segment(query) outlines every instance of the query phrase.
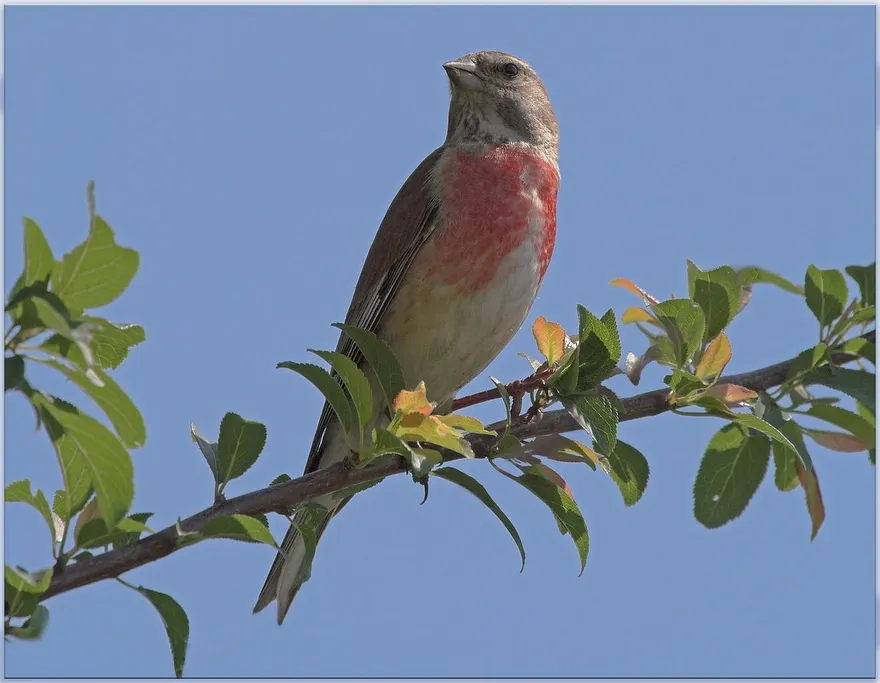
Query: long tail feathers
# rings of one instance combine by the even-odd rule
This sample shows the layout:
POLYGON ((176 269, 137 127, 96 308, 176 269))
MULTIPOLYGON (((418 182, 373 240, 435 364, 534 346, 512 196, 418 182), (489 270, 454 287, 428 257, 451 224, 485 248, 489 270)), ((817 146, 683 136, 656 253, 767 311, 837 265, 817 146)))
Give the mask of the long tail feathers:
MULTIPOLYGON (((277 555, 274 561, 254 607, 252 612, 257 613, 270 604, 273 600, 277 600, 277 623, 282 623, 300 588, 309 578, 311 561, 306 545, 296 526, 291 525, 285 536, 281 546, 282 552, 277 555)), ((349 499, 345 499, 316 520, 314 510, 301 510, 295 514, 294 519, 300 525, 308 524, 314 531, 317 545, 329 521, 344 505, 349 499)))

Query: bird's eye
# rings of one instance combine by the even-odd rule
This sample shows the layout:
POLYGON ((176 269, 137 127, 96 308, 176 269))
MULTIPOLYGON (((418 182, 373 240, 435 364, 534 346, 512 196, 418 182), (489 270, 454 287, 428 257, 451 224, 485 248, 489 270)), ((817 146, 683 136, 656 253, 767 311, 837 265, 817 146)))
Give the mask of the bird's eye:
POLYGON ((513 78, 518 75, 519 71, 519 67, 515 64, 511 62, 507 62, 502 66, 501 70, 504 75, 509 78, 513 78))

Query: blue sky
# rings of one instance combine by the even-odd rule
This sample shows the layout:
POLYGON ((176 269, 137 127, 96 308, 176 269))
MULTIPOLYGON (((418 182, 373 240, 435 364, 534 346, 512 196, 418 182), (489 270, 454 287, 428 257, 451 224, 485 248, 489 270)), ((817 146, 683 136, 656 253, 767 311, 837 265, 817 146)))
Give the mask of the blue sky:
MULTIPOLYGON (((659 296, 686 294, 685 258, 705 267, 758 263, 799 282, 808 264, 837 268, 874 259, 874 8, 868 7, 14 7, 6 9, 5 285, 8 290, 21 267, 21 216, 37 219, 58 255, 86 235, 85 183, 96 180, 98 209, 115 228, 119 242, 141 253, 141 270, 125 295, 105 310, 108 318, 144 324, 148 337, 116 374, 147 418, 148 441, 135 455, 137 510, 154 511, 161 526, 210 504, 212 477, 187 433, 190 420, 213 437, 226 410, 267 423, 268 443, 262 459, 229 493, 263 487, 279 472, 300 473, 321 404, 318 394, 275 362, 308 359, 305 348, 331 348, 375 228, 409 171, 444 139, 448 93, 442 62, 479 49, 503 49, 531 62, 546 84, 560 121, 562 180, 557 248, 541 292, 524 328, 487 373, 512 381, 528 371, 516 352, 534 348, 528 326, 540 314, 574 329, 578 302, 599 313, 638 303, 608 280, 627 276, 659 296)), ((399 476, 358 497, 332 525, 320 548, 312 576, 281 629, 270 612, 250 614, 273 551, 226 541, 202 544, 129 574, 128 581, 172 594, 187 609, 191 624, 188 676, 874 676, 875 667, 874 473, 865 456, 812 449, 829 517, 813 544, 801 491, 782 494, 766 479, 742 518, 711 532, 693 520, 691 489, 705 444, 722 423, 664 416, 623 424, 620 436, 641 449, 652 466, 644 500, 627 509, 610 479, 581 467, 563 468, 590 526, 591 554, 581 579, 574 547, 541 504, 479 462, 462 466, 485 484, 518 526, 529 556, 522 575, 514 545, 496 519, 468 494, 438 481, 422 508, 420 487, 399 476)), ((165 676, 173 671, 160 619, 143 598, 109 581, 50 600, 51 627, 39 644, 5 644, 7 676, 165 676)), ((815 341, 816 323, 806 306, 788 294, 764 286, 730 330, 735 372, 786 359, 815 341)), ((27 477, 48 491, 61 483, 48 440, 33 431, 31 410, 16 395, 6 401, 6 481, 27 477)), ((48 564, 41 521, 31 509, 6 506, 6 561, 34 568, 48 564)), ((625 328, 624 350, 643 351, 641 335, 625 328)), ((502 415, 500 403, 471 410, 488 421, 502 415)), ((639 389, 659 386, 663 372, 650 367, 639 389)), ((43 387, 74 396, 70 388, 46 377, 43 387)), ((611 385, 624 396, 638 391, 619 377, 611 385)))

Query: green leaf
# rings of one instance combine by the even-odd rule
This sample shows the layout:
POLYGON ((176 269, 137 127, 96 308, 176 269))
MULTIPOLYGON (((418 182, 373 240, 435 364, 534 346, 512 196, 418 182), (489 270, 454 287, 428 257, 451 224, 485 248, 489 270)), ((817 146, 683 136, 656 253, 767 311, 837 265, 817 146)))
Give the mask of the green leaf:
POLYGON ((146 427, 142 416, 136 405, 128 396, 106 373, 96 368, 89 371, 91 378, 81 370, 72 368, 53 360, 40 361, 59 371, 83 390, 105 413, 114 427, 122 443, 128 448, 140 448, 146 440, 146 427))
POLYGON ((788 375, 788 379, 792 379, 817 367, 829 359, 829 353, 827 345, 823 342, 819 342, 815 347, 806 350, 800 353, 794 360, 789 369, 788 375))
POLYGON ((774 481, 778 489, 783 492, 792 490, 798 486, 797 461, 812 463, 812 459, 807 450, 798 425, 792 421, 784 418, 781 411, 766 395, 762 395, 762 402, 766 401, 767 407, 763 415, 763 419, 776 428, 792 443, 796 452, 793 452, 777 441, 772 441, 772 447, 775 469, 774 481))
POLYGON ((694 484, 694 513, 696 520, 708 528, 717 528, 738 517, 745 509, 765 476, 770 456, 770 441, 762 436, 750 436, 747 431, 737 424, 728 424, 713 436, 708 445, 694 484))
POLYGON ((843 368, 833 371, 827 367, 821 367, 811 372, 803 378, 803 383, 807 385, 812 384, 819 384, 848 395, 865 406, 873 413, 875 412, 875 375, 866 371, 843 368))
POLYGON ((640 500, 646 489, 649 478, 649 465, 642 453, 628 443, 618 440, 613 451, 608 457, 611 470, 610 475, 617 485, 621 493, 626 506, 632 506, 640 500))
POLYGON ((272 486, 285 482, 292 480, 290 476, 284 473, 282 473, 274 478, 270 483, 269 486, 272 486))
MULTIPOLYGON (((579 303, 577 308, 579 319, 579 337, 576 360, 579 364, 576 381, 576 387, 581 390, 586 390, 595 386, 608 377, 619 361, 621 350, 615 315, 610 308, 600 320, 579 303)), ((569 378, 565 384, 571 384, 569 378)))
POLYGON ((805 281, 805 293, 808 306, 822 326, 829 325, 842 314, 848 298, 848 290, 844 276, 837 269, 822 270, 811 264, 807 270, 805 281))
POLYGON ((845 271, 857 284, 860 290, 861 296, 861 302, 863 306, 872 306, 876 305, 876 263, 874 262, 866 266, 859 266, 855 265, 846 267, 845 271))
POLYGON ((511 405, 511 401, 505 385, 497 379, 490 376, 489 378, 496 388, 505 406, 506 414, 506 422, 505 431, 503 436, 506 436, 510 429, 512 420, 511 405))
POLYGON ((228 412, 224 416, 221 422, 217 453, 218 470, 221 476, 221 485, 243 475, 256 461, 265 446, 267 434, 266 427, 261 422, 249 421, 234 413, 228 412))
POLYGON ((24 278, 21 285, 26 286, 39 282, 47 282, 54 266, 54 257, 50 246, 38 224, 27 216, 24 220, 24 278))
POLYGON ((189 634, 189 622, 186 613, 180 605, 169 595, 138 586, 136 590, 152 604, 159 614, 165 628, 171 649, 175 674, 178 678, 182 677, 186 656, 189 634))
POLYGON ((398 360, 388 345, 371 332, 353 326, 337 323, 333 325, 343 331, 356 346, 377 376, 389 410, 398 393, 405 388, 403 372, 398 360))
POLYGON ((6 633, 23 640, 35 640, 40 639, 48 624, 49 618, 49 610, 43 605, 37 605, 32 614, 21 627, 7 627, 6 633))
POLYGON ((729 323, 737 312, 741 296, 741 287, 738 281, 736 271, 727 265, 708 271, 703 271, 691 261, 687 260, 689 288, 689 297, 702 308, 705 320, 704 341, 714 339, 729 323))
POLYGON ((144 523, 153 513, 136 513, 128 517, 121 519, 116 527, 109 529, 102 518, 94 518, 87 521, 75 531, 76 543, 79 548, 92 549, 112 545, 119 547, 125 546, 137 540, 142 532, 155 533, 144 523))
POLYGON ((748 266, 737 270, 739 282, 744 286, 760 283, 772 284, 787 292, 803 296, 804 292, 803 288, 768 270, 755 266, 748 266))
POLYGON ((12 310, 10 314, 14 321, 24 329, 46 329, 54 331, 76 346, 85 366, 93 365, 94 360, 90 345, 91 335, 91 326, 72 322, 69 311, 60 298, 50 292, 36 290, 31 287, 21 291, 19 295, 21 299, 18 303, 9 305, 12 310))
POLYGON ((354 426, 351 405, 339 383, 324 369, 316 365, 286 361, 277 364, 277 368, 289 369, 301 375, 315 386, 323 395, 337 416, 347 439, 354 426))
MULTIPOLYGON (((55 397, 40 395, 35 401, 62 465, 62 470, 76 470, 83 463, 88 474, 85 485, 90 481, 95 491, 102 516, 108 527, 112 528, 127 512, 134 496, 133 467, 130 455, 114 434, 92 417, 82 413, 74 406, 55 397)), ((66 489, 69 495, 68 510, 77 509, 82 499, 84 487, 81 472, 64 472, 66 489)))
POLYGON ((854 355, 863 358, 876 365, 876 349, 875 344, 862 337, 857 337, 848 340, 840 347, 840 351, 854 355))
POLYGON ((29 505, 38 511, 45 521, 49 529, 53 545, 54 547, 55 533, 55 525, 49 504, 42 491, 38 488, 35 495, 31 491, 31 485, 29 480, 25 479, 11 483, 5 487, 5 502, 10 503, 17 502, 29 505))
POLYGON ((122 520, 117 528, 124 532, 119 538, 112 541, 113 548, 118 549, 130 545, 138 541, 142 533, 156 533, 146 523, 154 513, 134 513, 122 520))
POLYGON ((37 572, 28 572, 20 568, 16 568, 5 565, 5 602, 7 606, 5 611, 8 616, 23 617, 33 614, 38 604, 40 596, 47 590, 50 584, 53 572, 51 568, 37 572))
POLYGON ((57 263, 52 273, 52 290, 61 298, 71 310, 81 310, 97 308, 112 302, 126 289, 138 269, 140 255, 134 250, 121 247, 115 243, 113 231, 101 217, 96 215, 93 219, 88 237, 57 263))
POLYGON ((773 441, 778 443, 781 447, 789 450, 799 458, 806 470, 812 469, 812 462, 808 457, 804 458, 805 453, 799 453, 789 439, 778 429, 764 420, 750 414, 732 413, 732 420, 741 425, 758 431, 770 437, 773 441))
POLYGON ((192 441, 196 443, 209 466, 214 477, 215 483, 219 486, 222 482, 218 460, 218 443, 209 441, 199 433, 193 422, 190 426, 190 434, 192 441))
POLYGON ((821 404, 813 404, 807 411, 807 415, 823 420, 841 428, 869 444, 874 444, 876 440, 875 426, 861 416, 847 410, 833 406, 821 404))
POLYGON ((690 393, 707 388, 705 383, 695 375, 687 371, 676 368, 671 374, 664 378, 664 382, 674 391, 677 399, 681 399, 687 397, 690 393))
POLYGON ((515 527, 507 516, 495 502, 487 491, 479 482, 460 470, 450 467, 444 467, 433 471, 432 475, 449 481, 467 490, 482 502, 498 518, 508 531, 520 552, 522 564, 521 573, 524 569, 526 556, 522 541, 515 527))
MULTIPOLYGON (((143 342, 146 337, 143 326, 129 324, 114 324, 102 318, 87 316, 81 320, 89 326, 91 336, 90 345, 94 362, 99 367, 105 369, 116 369, 127 356, 132 347, 143 342)), ((79 349, 63 336, 55 334, 39 346, 49 353, 65 357, 76 366, 89 367, 79 349)))
POLYGON ((666 331, 674 349, 676 362, 679 367, 685 367, 696 357, 704 336, 705 324, 702 308, 690 299, 671 299, 652 306, 652 310, 666 331))
POLYGON ((279 548, 268 528, 258 520, 246 515, 235 514, 229 516, 217 518, 210 521, 198 531, 204 538, 222 538, 253 543, 261 543, 279 548))
POLYGON ((596 443, 597 451, 607 456, 613 452, 616 444, 618 416, 617 411, 609 399, 605 396, 581 396, 560 397, 564 407, 585 431, 592 436, 596 443))
POLYGON ((354 406, 357 417, 361 435, 373 416, 373 403, 372 394, 369 383, 366 377, 352 360, 341 353, 309 349, 309 351, 317 355, 330 364, 345 386, 354 406))
POLYGON ((23 358, 19 355, 5 356, 4 369, 4 391, 8 391, 20 387, 25 378, 25 363, 23 358))
POLYGON ((580 558, 581 566, 580 575, 584 571, 589 550, 589 537, 586 523, 580 510, 576 503, 564 490, 548 479, 536 474, 526 473, 516 476, 506 472, 495 466, 498 470, 530 491, 550 508, 559 527, 571 536, 576 546, 580 558))

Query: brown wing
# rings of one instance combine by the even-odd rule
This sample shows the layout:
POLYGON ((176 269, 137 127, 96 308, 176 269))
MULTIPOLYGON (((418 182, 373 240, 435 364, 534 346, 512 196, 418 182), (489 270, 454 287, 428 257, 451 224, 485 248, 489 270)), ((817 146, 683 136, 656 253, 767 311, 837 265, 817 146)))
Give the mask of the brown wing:
MULTIPOLYGON (((375 332, 382 319, 414 257, 434 228, 439 211, 439 197, 434 196, 432 188, 433 172, 445 147, 440 147, 430 154, 413 172, 405 182, 388 208, 367 256, 345 319, 345 323, 375 332)), ((305 474, 319 469, 324 435, 333 415, 332 408, 325 402, 305 468, 305 474)), ((362 360, 359 351, 346 335, 341 334, 336 350, 358 363, 362 360)))

